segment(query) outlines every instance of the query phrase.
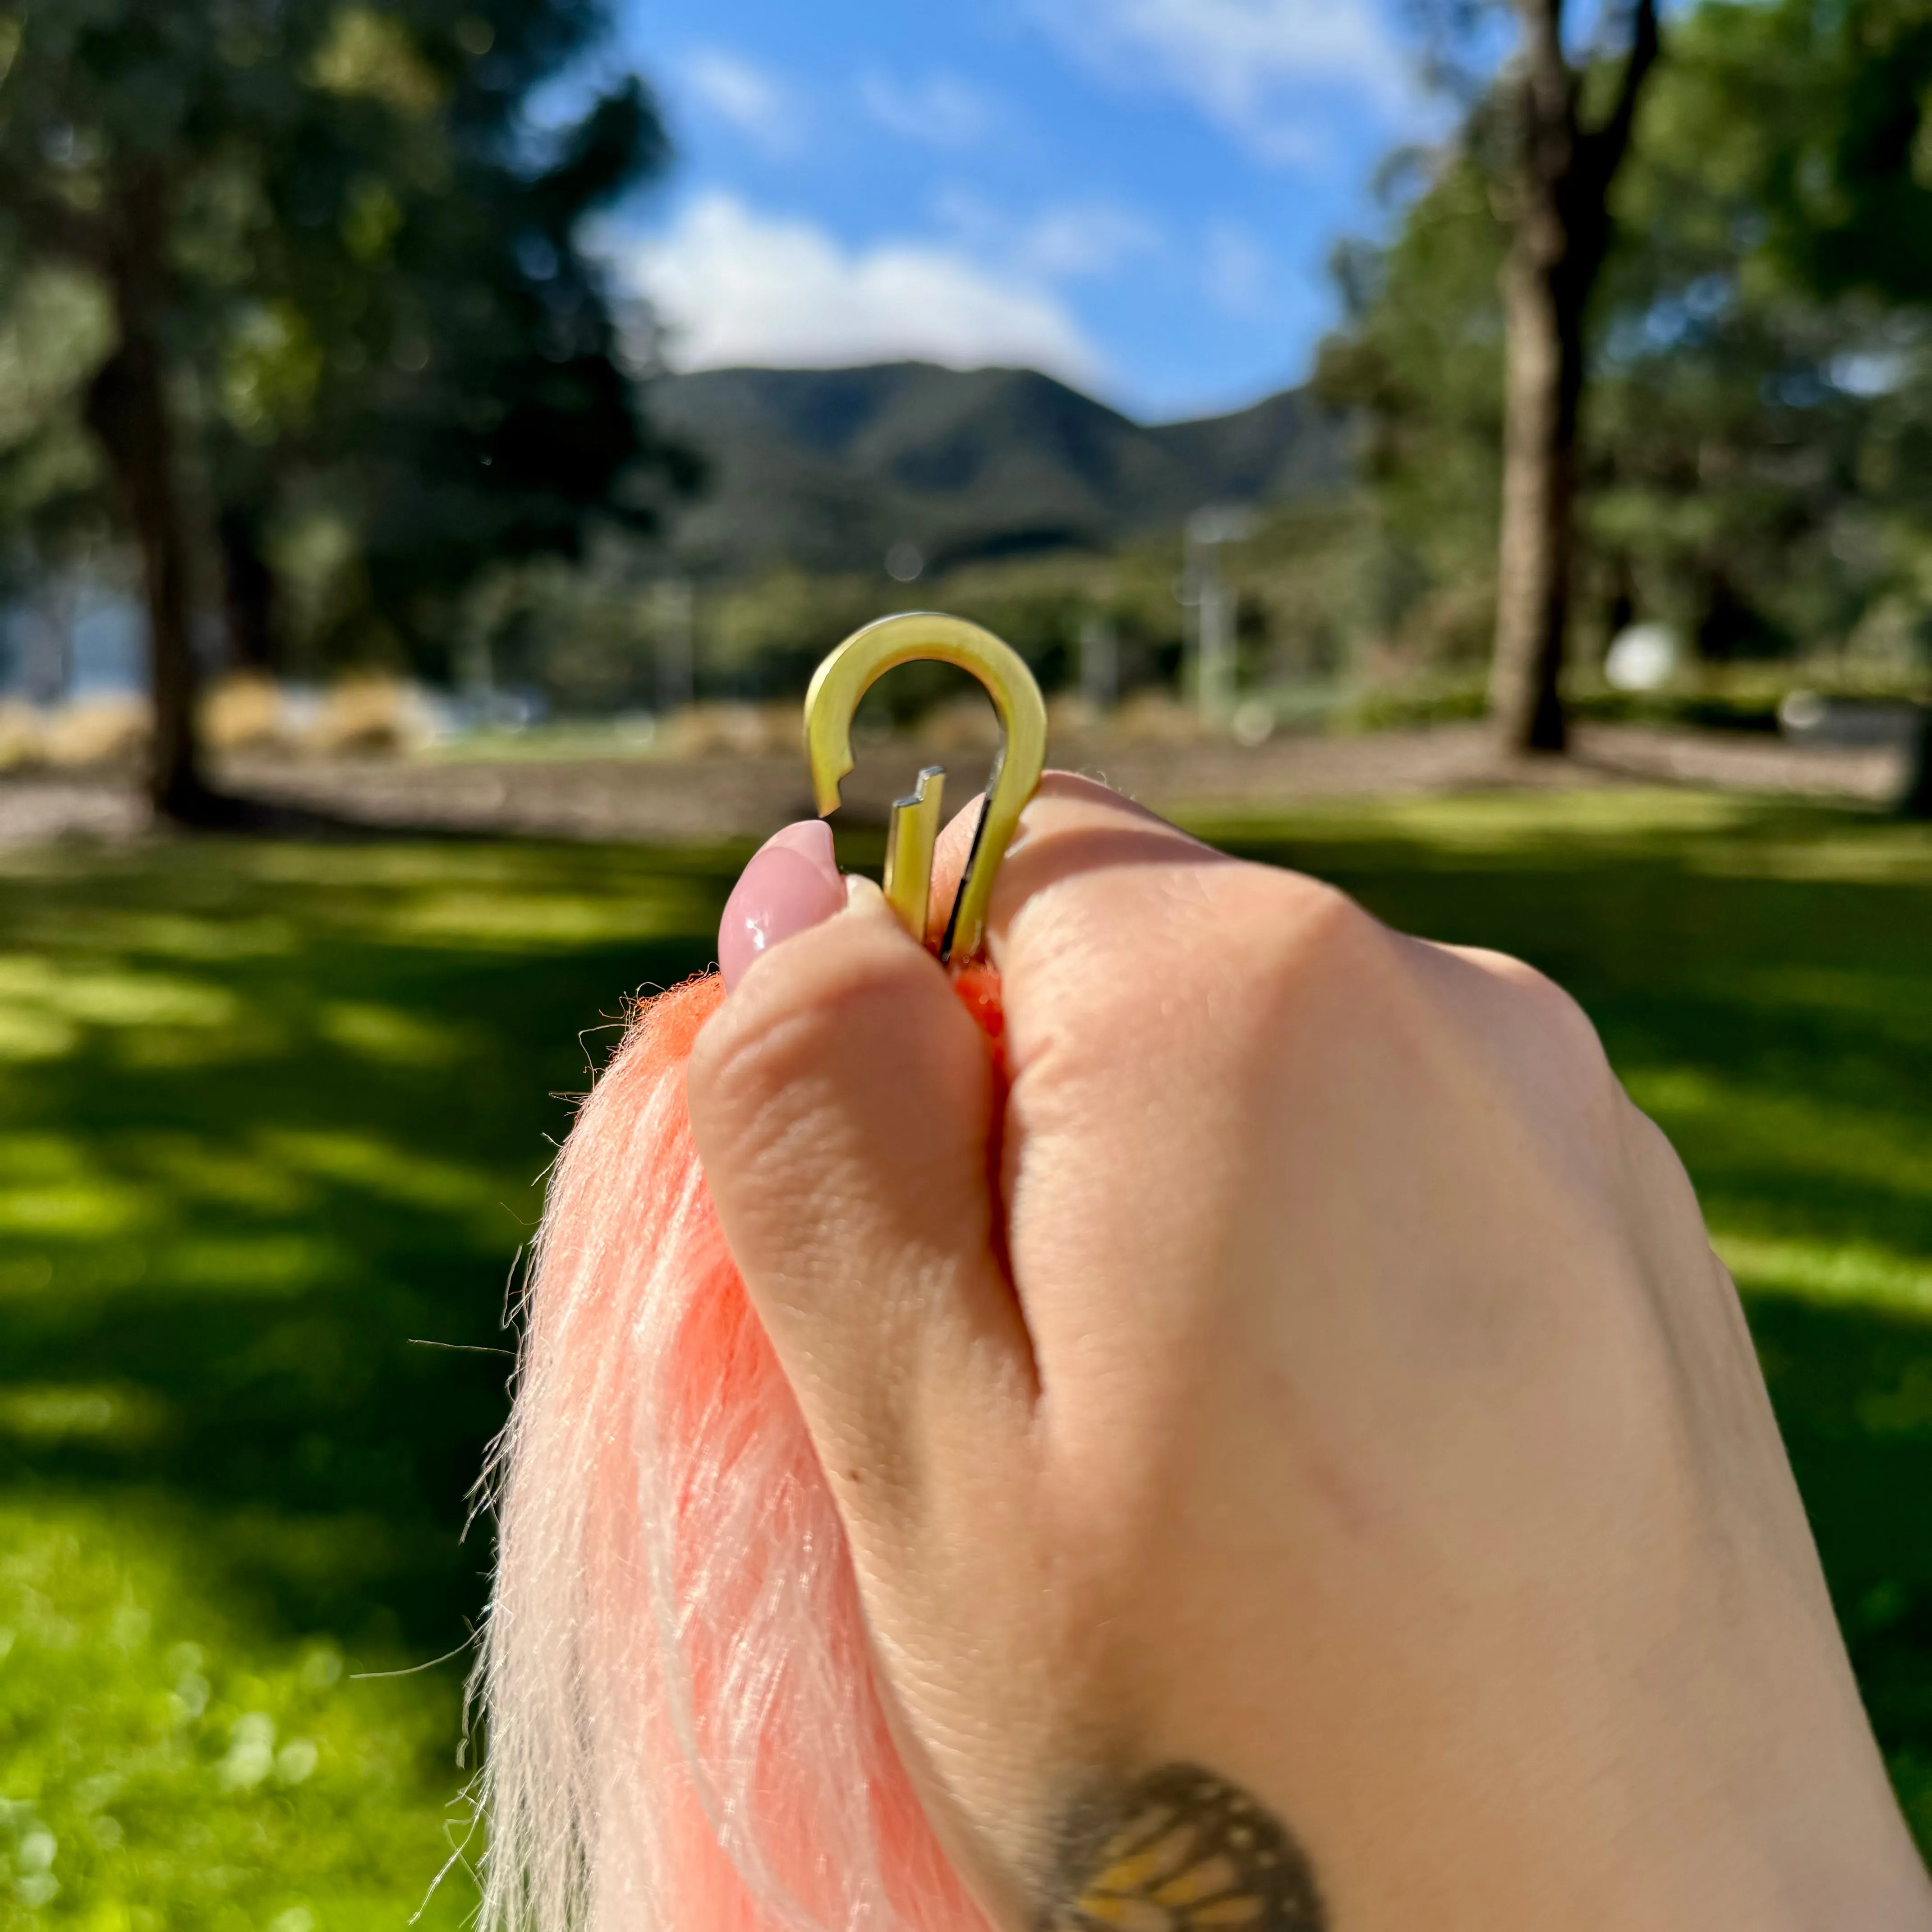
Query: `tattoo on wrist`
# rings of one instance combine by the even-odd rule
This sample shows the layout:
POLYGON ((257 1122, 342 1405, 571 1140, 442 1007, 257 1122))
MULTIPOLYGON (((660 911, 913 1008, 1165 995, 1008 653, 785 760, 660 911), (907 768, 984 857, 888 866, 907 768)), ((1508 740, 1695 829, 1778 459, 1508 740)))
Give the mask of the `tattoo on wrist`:
POLYGON ((1072 1808, 1064 1826, 1049 1900, 1036 1921, 1038 1932, 1326 1932, 1329 1922, 1307 1857, 1284 1826, 1246 1793, 1210 1772, 1185 1764, 1164 1766, 1118 1791, 1094 1792, 1072 1808))

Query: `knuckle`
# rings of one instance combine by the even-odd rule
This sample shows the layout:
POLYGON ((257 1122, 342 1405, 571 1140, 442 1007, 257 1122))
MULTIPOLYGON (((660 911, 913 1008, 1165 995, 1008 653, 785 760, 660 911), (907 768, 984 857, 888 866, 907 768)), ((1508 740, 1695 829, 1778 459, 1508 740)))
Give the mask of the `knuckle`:
POLYGON ((1391 935, 1388 928, 1340 889, 1304 874, 1279 872, 1264 874, 1267 886, 1255 895, 1253 934, 1248 950, 1268 970, 1268 977, 1277 992, 1301 998, 1330 987, 1344 986, 1359 990, 1372 985, 1390 960, 1391 935))
POLYGON ((1081 1027, 1097 1042, 1147 1041, 1152 1033, 1172 1052, 1199 1057, 1200 1065, 1240 1062, 1272 1051, 1286 1018, 1305 1022, 1318 1012, 1330 1019, 1372 1009, 1376 1000, 1366 986, 1390 938, 1387 929, 1342 890, 1305 875, 1258 865, 1230 863, 1169 876, 1164 898, 1148 908, 1148 940, 1135 946, 1117 969, 1089 976, 1077 1012, 1081 1027))
POLYGON ((1520 999, 1522 1012, 1528 1023, 1540 1030, 1552 1049, 1568 1055, 1578 1071, 1609 1076, 1610 1063, 1599 1033, 1581 1003, 1552 979, 1522 962, 1508 958, 1507 982, 1520 999))
POLYGON ((1513 956, 1484 948, 1444 948, 1448 954, 1478 974, 1502 998, 1502 1007, 1511 1023, 1546 1055, 1553 1055, 1576 1072, 1610 1072, 1607 1055, 1594 1022, 1580 1003, 1556 981, 1537 968, 1513 956))

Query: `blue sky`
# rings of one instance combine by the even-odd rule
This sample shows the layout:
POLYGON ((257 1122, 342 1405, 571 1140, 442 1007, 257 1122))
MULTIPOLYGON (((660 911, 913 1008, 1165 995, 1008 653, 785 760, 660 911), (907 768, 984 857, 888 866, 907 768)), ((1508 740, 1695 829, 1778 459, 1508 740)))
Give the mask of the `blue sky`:
POLYGON ((1162 420, 1238 406, 1306 374, 1314 345, 1336 313, 1326 260, 1336 238, 1376 226, 1372 178, 1379 158, 1430 124, 1392 0, 620 0, 622 53, 657 86, 680 152, 671 178, 620 213, 602 242, 672 326, 671 359, 684 368, 742 362, 818 367, 914 355, 960 366, 1023 362, 1049 369, 1143 419, 1162 420))

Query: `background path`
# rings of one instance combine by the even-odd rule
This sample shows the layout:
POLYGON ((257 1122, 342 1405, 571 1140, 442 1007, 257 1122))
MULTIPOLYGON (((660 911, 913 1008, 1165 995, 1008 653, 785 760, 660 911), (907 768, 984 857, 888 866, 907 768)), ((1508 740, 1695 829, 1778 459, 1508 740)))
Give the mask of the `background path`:
MULTIPOLYGON (((1899 794, 1905 782, 1905 754, 1896 747, 1799 747, 1772 736, 1606 724, 1580 728, 1572 756, 1530 761, 1498 759, 1481 724, 1345 736, 1280 736, 1252 749, 1222 742, 1137 741, 1063 735, 1053 747, 1055 764, 1090 772, 1157 808, 1262 808, 1319 800, 1518 789, 1562 790, 1662 783, 1885 805, 1899 794)), ((656 843, 753 839, 812 811, 802 756, 788 750, 688 758, 596 758, 576 761, 463 758, 305 759, 259 755, 232 760, 218 776, 225 787, 249 799, 374 827, 656 843)), ((0 845, 33 844, 67 837, 118 841, 148 830, 146 809, 126 777, 23 775, 0 780, 0 845)), ((847 790, 847 811, 860 822, 882 823, 886 808, 932 754, 904 740, 863 748, 847 790)), ((963 800, 982 782, 987 758, 978 752, 944 757, 952 797, 963 800)))

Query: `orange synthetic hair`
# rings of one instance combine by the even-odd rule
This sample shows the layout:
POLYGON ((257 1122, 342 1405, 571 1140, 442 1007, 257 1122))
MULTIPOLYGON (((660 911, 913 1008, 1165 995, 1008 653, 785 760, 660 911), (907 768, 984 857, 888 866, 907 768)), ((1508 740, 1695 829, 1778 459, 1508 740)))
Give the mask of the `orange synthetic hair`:
MULTIPOLYGON (((844 1533, 802 1418, 722 1238, 694 1150, 685 1101, 685 1066, 698 1032, 724 996, 711 974, 640 1004, 557 1160, 533 1263, 512 1414, 493 1463, 500 1530, 496 1577, 475 1682, 487 1724, 484 1932, 986 1932, 986 1922, 947 1864, 886 1733, 844 1533)), ((1001 1028, 996 979, 970 968, 956 983, 998 1053, 1001 1028)))

